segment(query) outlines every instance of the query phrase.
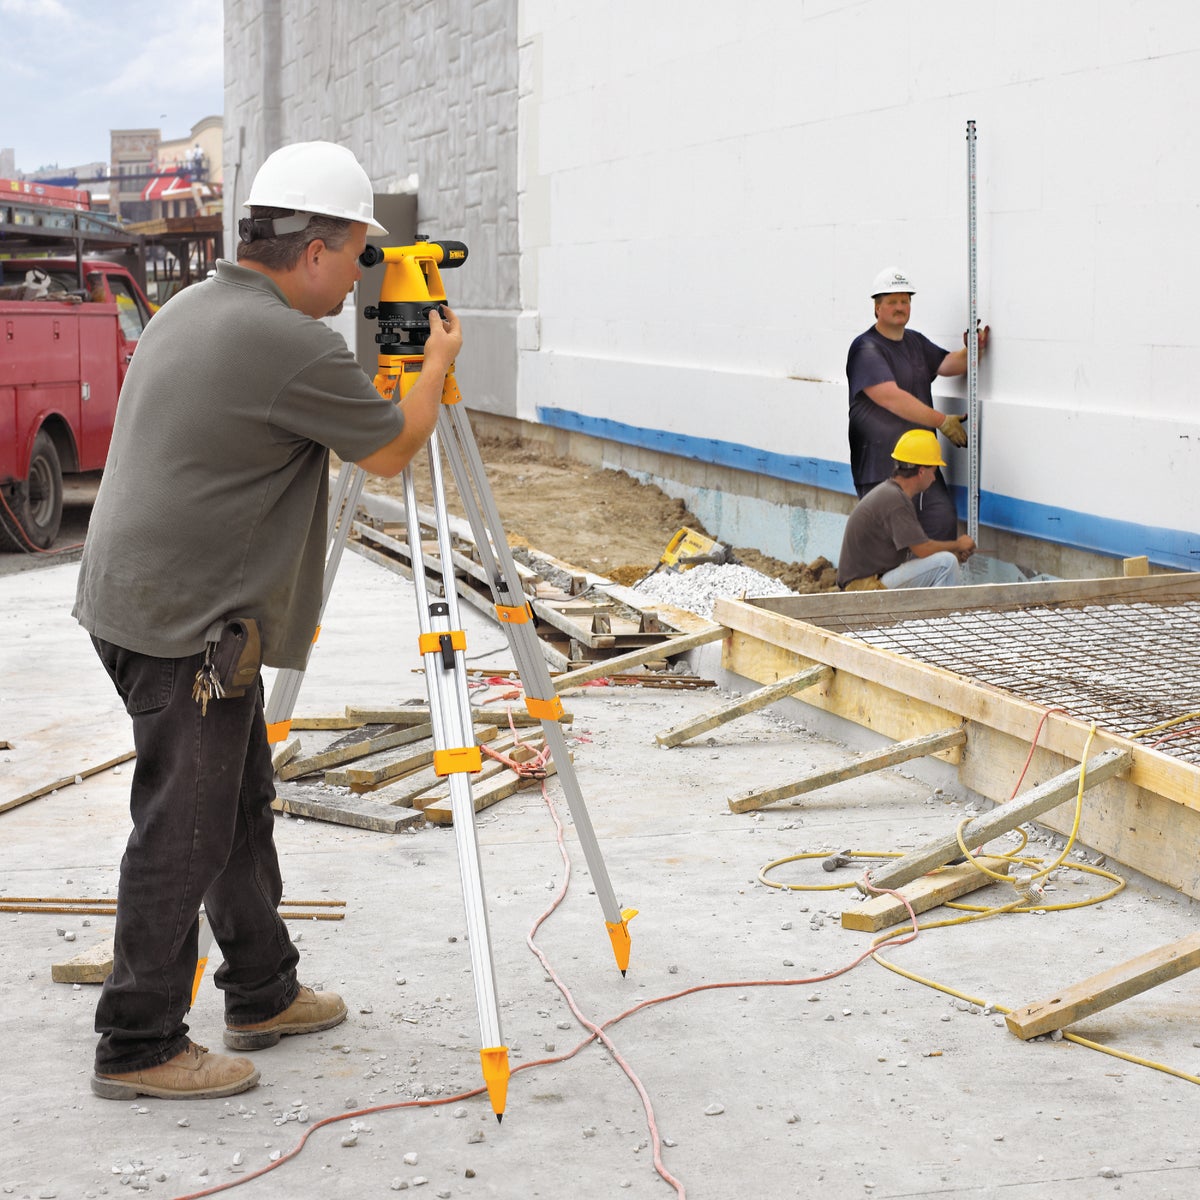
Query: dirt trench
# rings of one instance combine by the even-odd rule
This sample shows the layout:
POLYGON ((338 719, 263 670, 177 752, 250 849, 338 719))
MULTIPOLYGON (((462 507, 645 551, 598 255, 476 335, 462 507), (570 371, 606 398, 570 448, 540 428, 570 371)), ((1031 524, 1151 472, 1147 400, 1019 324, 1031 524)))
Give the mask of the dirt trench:
MULTIPOLYGON (((500 518, 511 545, 526 543, 569 563, 629 586, 645 576, 659 560, 672 536, 683 526, 712 537, 681 500, 671 498, 656 486, 640 482, 624 472, 589 466, 555 455, 535 445, 517 440, 485 436, 476 439, 500 518)), ((825 557, 810 563, 781 561, 748 547, 731 547, 738 562, 780 580, 797 594, 834 590, 837 573, 825 557)), ((371 479, 370 490, 386 495, 401 496, 400 480, 371 479)), ((413 473, 419 500, 427 504, 431 498, 427 471, 416 469, 413 473)), ((445 471, 446 503, 451 513, 461 513, 452 477, 445 471)))

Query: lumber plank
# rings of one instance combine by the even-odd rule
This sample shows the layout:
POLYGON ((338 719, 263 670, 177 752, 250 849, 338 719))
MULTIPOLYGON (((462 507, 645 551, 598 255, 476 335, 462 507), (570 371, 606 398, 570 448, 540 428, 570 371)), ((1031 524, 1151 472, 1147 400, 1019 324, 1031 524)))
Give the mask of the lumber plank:
MULTIPOLYGON (((943 868, 923 876, 896 890, 908 899, 914 912, 921 913, 995 882, 968 862, 943 868)), ((908 920, 908 911, 900 900, 891 895, 874 896, 857 907, 844 910, 841 915, 842 928, 866 932, 876 932, 908 920)), ((995 856, 983 856, 978 859, 984 867, 998 874, 1009 874, 1013 860, 995 856)))
POLYGON ((553 678, 555 692, 586 682, 605 677, 612 672, 643 664, 651 660, 668 658, 720 639, 725 636, 725 628, 718 625, 711 625, 699 631, 666 639, 650 646, 641 647, 600 661, 589 666, 568 671, 553 678))
POLYGON ((387 782, 404 777, 431 764, 433 760, 434 749, 431 743, 422 749, 389 759, 375 767, 351 767, 325 771, 323 778, 325 785, 333 787, 347 787, 357 794, 373 791, 387 782))
POLYGON ((597 586, 597 590, 600 594, 608 596, 645 617, 655 617, 682 633, 698 632, 711 626, 712 622, 706 618, 682 608, 657 600, 651 600, 646 595, 626 586, 613 583, 604 583, 597 586))
MULTIPOLYGON (((508 725, 511 717, 511 723, 519 727, 540 726, 542 720, 531 716, 523 706, 519 708, 497 705, 472 708, 473 722, 477 725, 508 725)), ((354 708, 346 710, 369 724, 390 724, 417 723, 410 714, 417 714, 421 723, 429 723, 430 716, 428 706, 418 708, 410 707, 391 709, 376 709, 354 708)), ((559 720, 560 724, 567 725, 573 723, 573 714, 565 709, 559 720)))
MULTIPOLYGON (((440 806, 449 809, 449 785, 445 776, 437 777, 431 788, 427 788, 424 793, 412 797, 411 807, 425 810, 432 806, 440 806)), ((493 779, 510 769, 506 764, 487 759, 479 772, 470 774, 473 793, 483 783, 493 779)), ((532 755, 524 755, 526 759, 532 755)))
MULTIPOLYGON (((358 793, 372 790, 383 782, 401 777, 432 763, 435 749, 431 744, 420 750, 372 767, 363 766, 347 768, 340 771, 326 771, 323 782, 331 786, 347 786, 358 793)), ((476 744, 488 743, 499 735, 497 726, 481 726, 474 730, 476 744)))
POLYGON ((281 780, 289 781, 380 752, 419 741, 432 735, 432 726, 426 723, 332 748, 321 753, 287 763, 276 772, 281 780))
POLYGON ((93 983, 103 983, 113 969, 114 939, 111 935, 104 940, 64 961, 52 964, 51 977, 53 982, 86 984, 93 983))
MULTIPOLYGON (((447 776, 438 775, 431 762, 416 771, 372 785, 351 784, 351 790, 357 792, 380 791, 379 799, 386 803, 420 808, 441 797, 447 776)), ((473 780, 489 777, 504 767, 484 754, 481 773, 471 775, 473 780)), ((509 753, 517 742, 515 736, 508 736, 488 745, 488 749, 500 753, 509 753)), ((542 739, 538 738, 532 745, 540 747, 542 739)))
MULTIPOLYGON (((539 785, 540 780, 519 776, 507 769, 504 775, 491 781, 484 787, 472 789, 473 810, 477 813, 516 793, 520 789, 539 785)), ((452 807, 448 798, 424 806, 423 813, 428 821, 441 825, 451 825, 453 821, 452 807)), ((552 759, 547 762, 545 770, 547 779, 556 774, 556 766, 552 759)))
POLYGON ((423 819, 418 810, 405 809, 352 795, 338 795, 294 785, 277 788, 277 796, 271 808, 294 816, 325 821, 376 832, 394 833, 423 819))
POLYGON ((361 727, 367 722, 355 720, 344 715, 338 716, 324 716, 292 717, 290 724, 291 731, 325 731, 348 730, 361 727))
POLYGON ((656 742, 666 747, 674 747, 700 734, 767 706, 776 701, 824 681, 832 672, 824 666, 814 666, 756 690, 743 698, 714 710, 703 718, 682 723, 656 735, 656 742))
MULTIPOLYGON (((963 829, 963 842, 973 848, 1007 832, 1074 797, 1078 790, 1082 766, 1076 766, 974 819, 963 829)), ((944 864, 961 854, 954 829, 872 873, 871 880, 875 887, 895 889, 944 864)), ((1132 758, 1128 750, 1110 749, 1089 760, 1086 765, 1085 789, 1127 771, 1132 758)))
POLYGON ((294 738, 275 750, 272 756, 273 769, 277 772, 285 765, 295 759, 301 750, 302 744, 300 738, 294 738))
POLYGON ((376 709, 359 706, 347 706, 345 711, 346 719, 352 721, 355 727, 373 724, 414 725, 427 725, 430 721, 430 711, 427 703, 403 705, 384 709, 376 709))
POLYGON ((1010 1032, 1025 1040, 1062 1028, 1126 999, 1180 976, 1200 966, 1200 931, 1178 941, 1148 952, 1057 992, 1053 997, 1024 1006, 1006 1015, 1005 1019, 1010 1032))
POLYGON ((803 794, 837 783, 963 744, 966 739, 966 731, 960 727, 927 734, 880 750, 856 756, 850 763, 837 768, 821 770, 796 781, 728 800, 729 809, 736 813, 756 810, 779 800, 803 794))

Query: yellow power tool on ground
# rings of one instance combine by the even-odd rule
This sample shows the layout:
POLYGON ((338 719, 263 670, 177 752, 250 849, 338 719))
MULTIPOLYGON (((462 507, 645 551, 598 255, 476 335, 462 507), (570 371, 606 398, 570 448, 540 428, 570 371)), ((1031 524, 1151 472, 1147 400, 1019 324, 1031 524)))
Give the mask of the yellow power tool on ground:
POLYGON ((642 583, 664 568, 669 571, 677 573, 703 563, 712 563, 720 565, 738 562, 728 547, 689 528, 683 527, 674 534, 668 543, 659 561, 651 571, 637 583, 642 583))

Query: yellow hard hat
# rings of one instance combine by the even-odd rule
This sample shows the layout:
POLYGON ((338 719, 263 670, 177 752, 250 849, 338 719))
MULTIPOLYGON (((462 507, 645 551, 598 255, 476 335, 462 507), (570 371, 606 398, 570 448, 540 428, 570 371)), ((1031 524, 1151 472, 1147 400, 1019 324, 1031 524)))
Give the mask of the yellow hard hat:
POLYGON ((898 462, 924 466, 947 466, 942 458, 936 435, 931 429, 914 429, 905 432, 898 440, 892 452, 892 458, 898 462))

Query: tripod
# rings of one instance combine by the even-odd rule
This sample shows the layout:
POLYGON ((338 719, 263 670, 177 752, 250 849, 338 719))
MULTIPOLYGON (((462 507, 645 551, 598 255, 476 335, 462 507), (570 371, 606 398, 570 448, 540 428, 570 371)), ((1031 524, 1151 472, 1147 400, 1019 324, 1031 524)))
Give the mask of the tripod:
MULTIPOLYGON (((481 769, 481 753, 475 742, 465 663, 466 636, 459 620, 441 462, 443 452, 448 460, 524 691, 527 711, 538 720, 556 767, 602 911, 618 967, 625 975, 631 950, 628 923, 637 911, 618 906, 559 722, 564 712, 537 644, 532 609, 524 595, 452 369, 446 376, 437 426, 426 447, 444 595, 432 599, 424 568, 420 522, 411 465, 401 475, 419 627, 418 646, 425 672, 433 735, 435 772, 448 778, 481 1040, 481 1066, 494 1113, 502 1119, 510 1071, 502 1038, 469 775, 481 769)), ((468 247, 457 241, 423 241, 407 247, 367 248, 359 260, 366 267, 386 262, 379 306, 365 309, 366 318, 379 321, 379 364, 374 384, 384 398, 403 397, 419 376, 430 311, 446 300, 438 266, 455 267, 465 262, 468 247)), ((348 464, 343 466, 329 510, 328 545, 321 611, 327 601, 365 479, 362 469, 348 464)), ((272 742, 287 737, 303 671, 279 671, 265 712, 272 742)))

